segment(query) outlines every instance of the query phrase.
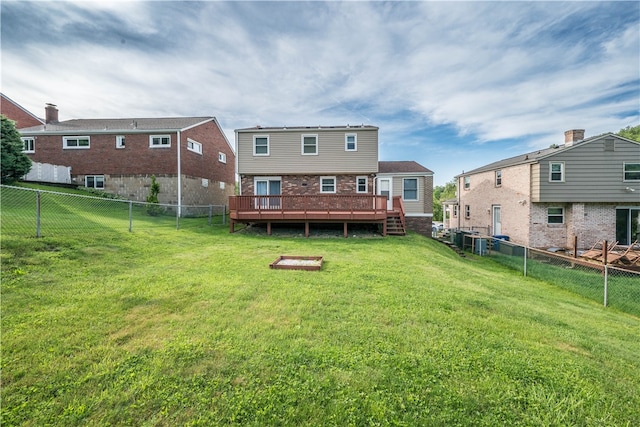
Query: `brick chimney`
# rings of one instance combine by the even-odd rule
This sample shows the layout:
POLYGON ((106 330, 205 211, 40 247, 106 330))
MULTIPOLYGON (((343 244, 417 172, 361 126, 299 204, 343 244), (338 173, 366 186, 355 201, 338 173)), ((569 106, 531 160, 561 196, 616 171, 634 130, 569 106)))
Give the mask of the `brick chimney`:
POLYGON ((583 140, 585 131, 584 129, 572 129, 574 130, 569 130, 565 131, 564 136, 565 134, 565 146, 571 146, 576 142, 583 140))
POLYGON ((58 116, 58 110, 55 104, 47 103, 45 107, 45 123, 47 124, 52 123, 56 123, 59 121, 58 116))

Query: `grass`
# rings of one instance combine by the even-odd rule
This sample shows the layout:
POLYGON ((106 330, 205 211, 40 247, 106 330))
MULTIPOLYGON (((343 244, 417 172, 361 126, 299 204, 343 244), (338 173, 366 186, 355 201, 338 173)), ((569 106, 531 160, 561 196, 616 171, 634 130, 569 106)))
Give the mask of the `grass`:
POLYGON ((225 226, 202 226, 203 220, 186 220, 186 228, 151 227, 129 233, 105 228, 94 233, 35 239, 2 233, 2 425, 337 425, 487 425, 557 425, 640 425, 640 319, 585 299, 541 281, 524 277, 486 258, 460 258, 443 245, 417 235, 386 239, 269 237, 243 232, 230 234, 225 226), (281 255, 324 256, 323 269, 318 272, 269 269, 268 264, 281 255))

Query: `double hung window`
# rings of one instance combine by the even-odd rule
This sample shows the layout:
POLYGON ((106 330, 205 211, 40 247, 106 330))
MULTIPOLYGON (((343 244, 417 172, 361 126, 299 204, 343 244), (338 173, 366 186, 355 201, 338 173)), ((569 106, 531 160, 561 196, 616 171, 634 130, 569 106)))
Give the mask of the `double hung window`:
POLYGON ((23 137, 21 139, 23 143, 23 152, 26 153, 35 153, 35 139, 32 137, 23 137))
POLYGON ((564 182, 564 162, 551 162, 549 165, 549 182, 564 182))
POLYGON ((329 177, 325 176, 320 178, 320 192, 323 193, 336 193, 336 177, 329 177))
POLYGON ((318 155, 318 135, 302 135, 302 141, 301 139, 302 147, 302 155, 318 155))
POLYGON ((412 201, 418 201, 418 178, 403 178, 403 200, 412 201))
POLYGON ((269 156, 270 152, 269 137, 268 135, 254 135, 253 140, 253 156, 269 156))

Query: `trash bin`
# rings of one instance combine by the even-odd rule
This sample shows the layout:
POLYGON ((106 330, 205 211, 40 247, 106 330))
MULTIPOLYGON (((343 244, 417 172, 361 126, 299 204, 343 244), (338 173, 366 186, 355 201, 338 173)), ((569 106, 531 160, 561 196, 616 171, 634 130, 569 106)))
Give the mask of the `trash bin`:
POLYGON ((500 249, 500 240, 507 241, 511 240, 510 239, 508 235, 493 235, 493 249, 497 251, 501 250, 500 249))

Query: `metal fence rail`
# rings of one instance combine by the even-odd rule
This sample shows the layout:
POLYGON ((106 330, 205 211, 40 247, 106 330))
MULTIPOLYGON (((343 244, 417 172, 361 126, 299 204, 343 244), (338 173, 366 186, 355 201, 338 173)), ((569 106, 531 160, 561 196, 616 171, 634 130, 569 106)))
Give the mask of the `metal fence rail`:
POLYGON ((15 235, 40 237, 66 233, 94 233, 109 230, 132 230, 150 227, 170 227, 199 226, 226 223, 227 205, 208 205, 200 206, 184 205, 156 204, 109 198, 89 196, 60 192, 20 187, 0 185, 0 215, 1 231, 3 235, 15 235))
MULTIPOLYGON (((485 239, 486 247, 476 242, 474 246, 474 252, 480 255, 487 256, 504 265, 521 272, 523 275, 548 282, 588 298, 602 303, 606 306, 615 308, 636 315, 640 315, 640 271, 601 264, 593 263, 583 260, 523 246, 506 241, 489 238, 485 239)), ((471 249, 471 245, 464 245, 467 249, 471 249)))

